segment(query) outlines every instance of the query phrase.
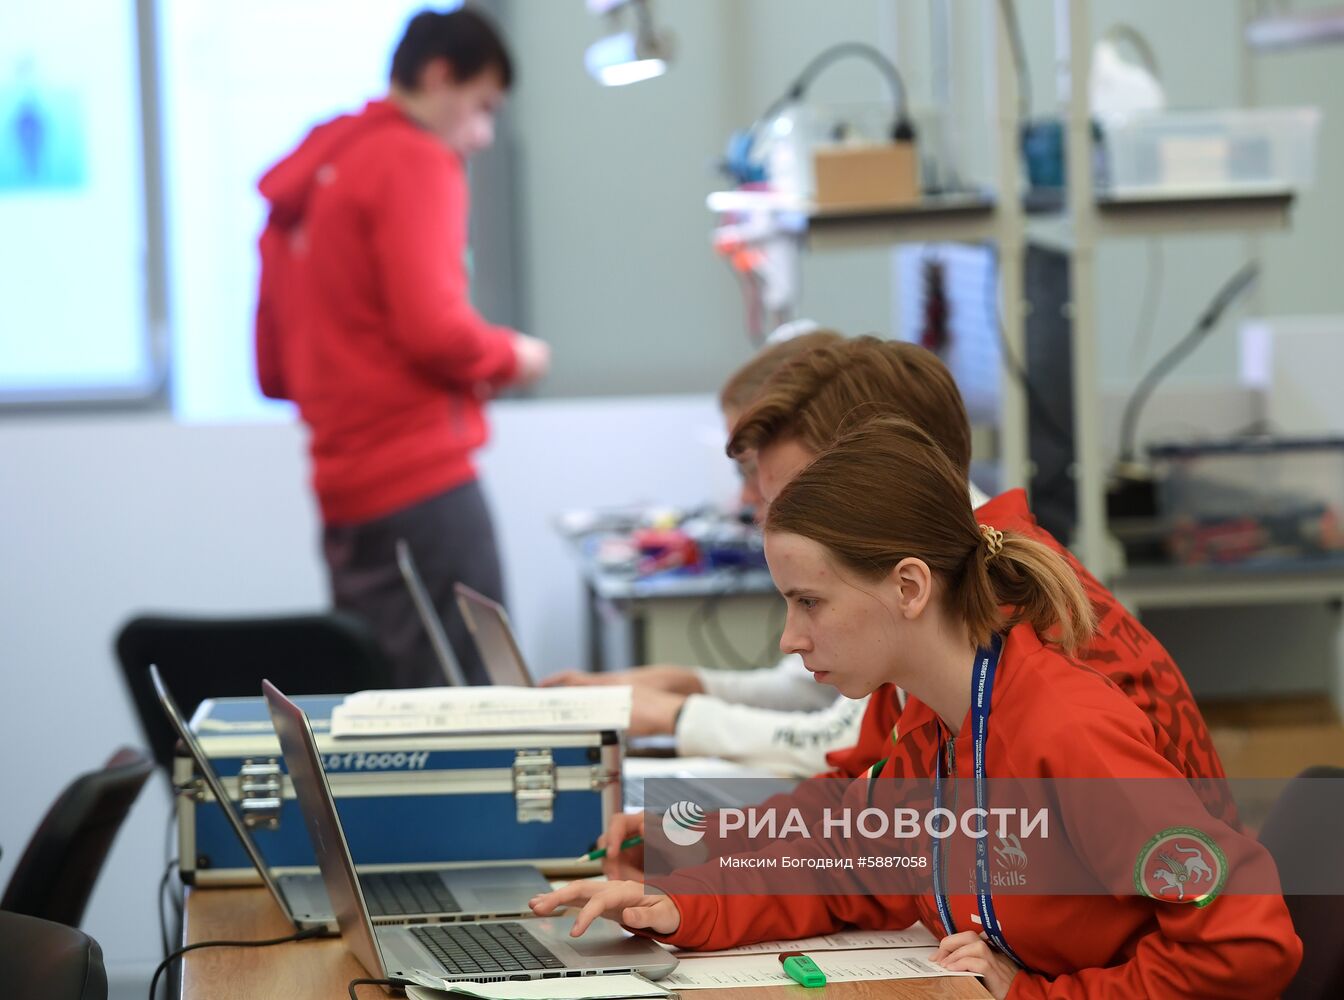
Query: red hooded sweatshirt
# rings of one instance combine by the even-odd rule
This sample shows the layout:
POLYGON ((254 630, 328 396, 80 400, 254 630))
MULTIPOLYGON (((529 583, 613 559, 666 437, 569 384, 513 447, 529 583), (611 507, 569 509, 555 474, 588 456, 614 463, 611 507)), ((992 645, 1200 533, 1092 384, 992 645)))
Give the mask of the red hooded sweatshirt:
POLYGON ((294 400, 310 430, 313 484, 326 524, 355 523, 379 517, 474 479, 471 453, 487 439, 482 402, 516 372, 512 331, 486 323, 470 304, 464 257, 467 245, 468 191, 463 160, 387 101, 373 101, 359 114, 341 116, 320 126, 263 177, 258 188, 271 205, 271 216, 261 242, 263 266, 256 325, 258 377, 265 394, 294 400))

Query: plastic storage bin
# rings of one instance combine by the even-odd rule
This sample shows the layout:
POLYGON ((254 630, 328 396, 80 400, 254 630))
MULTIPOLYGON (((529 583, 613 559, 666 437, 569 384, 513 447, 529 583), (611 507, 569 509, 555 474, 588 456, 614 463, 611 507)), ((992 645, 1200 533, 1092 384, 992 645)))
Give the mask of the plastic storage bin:
POLYGON ((1205 111, 1168 111, 1144 113, 1108 121, 1103 128, 1108 176, 1105 189, 1112 198, 1276 192, 1308 187, 1313 181, 1320 110, 1310 108, 1205 111))
POLYGON ((1326 559, 1339 560, 1344 567, 1344 437, 1304 439, 1253 438, 1194 444, 1152 446, 1148 451, 1158 474, 1159 511, 1168 529, 1168 549, 1175 562, 1187 565, 1218 563, 1286 563, 1326 559))

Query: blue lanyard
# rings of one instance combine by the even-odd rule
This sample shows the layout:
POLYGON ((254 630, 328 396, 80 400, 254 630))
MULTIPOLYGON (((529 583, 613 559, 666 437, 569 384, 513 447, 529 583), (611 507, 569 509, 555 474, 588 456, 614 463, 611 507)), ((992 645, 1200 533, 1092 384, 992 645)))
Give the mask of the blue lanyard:
MULTIPOLYGON (((972 679, 972 720, 974 759, 974 781, 976 806, 980 811, 975 832, 984 833, 986 793, 985 776, 985 755, 994 678, 1003 643, 1002 637, 996 634, 991 638, 990 647, 978 649, 972 679)), ((994 909, 991 891, 987 835, 976 839, 976 875, 978 906, 983 930, 992 946, 1020 966, 1026 968, 1004 939, 994 909)), ((934 837, 932 847, 934 890, 939 915, 949 936, 956 933, 948 899, 943 871, 941 838, 934 837)), ((934 809, 942 808, 942 776, 945 745, 940 741, 939 756, 934 779, 934 809)), ((954 778, 949 764, 949 777, 954 778)))

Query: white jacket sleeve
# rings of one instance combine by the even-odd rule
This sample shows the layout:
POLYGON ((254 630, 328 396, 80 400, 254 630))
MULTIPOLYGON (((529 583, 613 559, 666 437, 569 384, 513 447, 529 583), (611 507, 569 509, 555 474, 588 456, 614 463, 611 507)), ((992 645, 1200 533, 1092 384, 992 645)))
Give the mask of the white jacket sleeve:
POLYGON ((833 688, 817 683, 803 665, 802 656, 791 654, 782 658, 776 666, 751 670, 717 670, 700 667, 694 669, 706 694, 726 702, 782 711, 815 711, 829 706, 839 697, 833 688))
POLYGON ((791 776, 806 777, 827 770, 826 752, 856 744, 868 698, 855 701, 837 696, 830 706, 819 711, 780 711, 732 704, 704 695, 690 695, 684 704, 676 728, 677 753, 681 756, 715 756, 791 776))

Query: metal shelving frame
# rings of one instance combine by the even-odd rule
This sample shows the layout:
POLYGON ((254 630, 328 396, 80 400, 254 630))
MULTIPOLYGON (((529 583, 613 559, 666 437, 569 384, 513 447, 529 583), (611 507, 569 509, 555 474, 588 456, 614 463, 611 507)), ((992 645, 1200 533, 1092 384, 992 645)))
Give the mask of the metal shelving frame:
MULTIPOLYGON (((1069 79, 1065 112, 1067 188, 1055 212, 1062 212, 1069 229, 1075 455, 1078 525, 1071 547, 1099 579, 1112 579, 1121 569, 1110 556, 1105 505, 1106 480, 1097 347, 1096 248, 1103 239, 1233 233, 1256 234, 1287 229, 1294 196, 1291 190, 1267 190, 1238 194, 1125 197, 1098 196, 1092 177, 1092 132, 1088 86, 1092 45, 1090 0, 1055 0, 1055 31, 1069 79)), ((1018 141, 1017 80, 1008 25, 1000 4, 986 0, 985 8, 994 30, 995 101, 991 113, 995 135, 997 196, 943 196, 899 209, 825 211, 803 208, 808 224, 806 238, 810 251, 931 242, 995 243, 998 249, 1000 299, 1005 340, 1014 357, 1025 358, 1024 262, 1029 216, 1051 212, 1050 206, 1024 206, 1018 141)), ((1027 486, 1029 475, 1026 393, 1023 386, 1005 371, 998 442, 1003 487, 1027 486)), ((1131 594, 1142 603, 1141 584, 1131 594)))

